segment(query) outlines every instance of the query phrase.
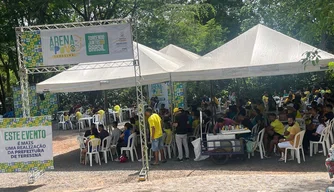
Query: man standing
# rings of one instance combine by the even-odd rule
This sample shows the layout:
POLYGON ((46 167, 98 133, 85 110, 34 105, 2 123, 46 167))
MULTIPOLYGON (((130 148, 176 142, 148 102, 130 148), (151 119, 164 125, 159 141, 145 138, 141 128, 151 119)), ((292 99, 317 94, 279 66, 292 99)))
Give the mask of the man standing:
POLYGON ((164 149, 163 151, 164 145, 163 137, 162 124, 161 119, 159 115, 155 113, 152 112, 154 111, 150 108, 149 108, 145 110, 145 115, 148 119, 149 126, 150 130, 150 134, 152 143, 152 147, 151 148, 154 153, 155 158, 155 162, 150 165, 159 165, 159 151, 160 151, 162 162, 162 163, 166 163, 166 160, 164 154, 164 149))
POLYGON ((176 127, 176 133, 175 137, 178 150, 178 161, 183 161, 183 151, 182 146, 184 147, 185 151, 186 160, 190 159, 189 158, 189 152, 187 135, 187 131, 188 117, 187 113, 182 110, 184 109, 175 108, 173 112, 174 112, 175 116, 175 120, 174 121, 173 126, 176 127))
POLYGON ((287 135, 286 139, 280 139, 278 145, 279 149, 282 154, 282 157, 278 160, 280 161, 284 161, 284 157, 283 155, 285 148, 291 147, 293 146, 295 142, 300 142, 297 140, 295 140, 295 135, 299 133, 301 131, 300 128, 299 124, 295 122, 295 116, 291 114, 289 114, 288 117, 288 124, 289 126, 287 130, 288 132, 288 137, 287 135))

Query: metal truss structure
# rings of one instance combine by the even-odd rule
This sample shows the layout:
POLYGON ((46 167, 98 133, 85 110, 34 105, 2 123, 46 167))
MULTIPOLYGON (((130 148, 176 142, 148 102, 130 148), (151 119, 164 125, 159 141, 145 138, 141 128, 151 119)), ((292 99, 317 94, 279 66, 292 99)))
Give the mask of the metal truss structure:
MULTIPOLYGON (((145 111, 144 106, 144 99, 142 85, 141 83, 142 79, 139 60, 138 44, 134 43, 134 59, 128 60, 118 61, 100 62, 75 65, 47 66, 42 66, 27 68, 24 63, 22 34, 23 32, 34 31, 51 30, 58 29, 77 28, 99 26, 127 23, 131 22, 133 38, 137 42, 136 28, 136 21, 124 19, 114 19, 112 20, 106 20, 85 22, 81 22, 58 24, 44 25, 20 27, 16 28, 16 40, 17 44, 18 60, 20 68, 20 80, 22 103, 23 117, 30 117, 30 112, 28 84, 28 75, 47 73, 55 73, 67 70, 89 70, 105 68, 134 67, 134 70, 136 82, 136 91, 139 122, 142 154, 142 169, 139 175, 139 180, 144 181, 148 179, 149 164, 148 163, 148 152, 147 143, 146 126, 144 114, 145 111)), ((43 175, 45 170, 32 170, 28 172, 28 183, 30 184, 34 183, 37 178, 43 175)))

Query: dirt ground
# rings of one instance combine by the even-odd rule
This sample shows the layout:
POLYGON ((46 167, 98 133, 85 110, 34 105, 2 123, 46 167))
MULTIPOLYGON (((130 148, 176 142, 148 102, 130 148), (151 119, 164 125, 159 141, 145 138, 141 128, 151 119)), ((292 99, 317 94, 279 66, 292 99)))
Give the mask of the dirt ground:
POLYGON ((78 145, 76 138, 78 134, 78 130, 71 130, 65 131, 53 130, 53 146, 54 152, 55 170, 48 171, 32 185, 27 184, 27 173, 9 173, 0 175, 0 191, 8 191, 12 192, 21 191, 99 191, 126 191, 130 192, 135 191, 150 192, 161 191, 165 192, 180 191, 184 192, 209 191, 288 191, 324 191, 327 187, 332 185, 332 181, 329 178, 324 165, 325 157, 321 154, 311 157, 306 157, 306 161, 299 164, 295 161, 291 161, 286 163, 277 162, 277 158, 267 159, 261 160, 257 155, 248 160, 241 161, 237 159, 231 160, 225 165, 215 165, 209 160, 198 162, 191 161, 177 162, 171 159, 165 164, 156 167, 152 167, 149 173, 149 181, 143 182, 138 182, 138 172, 141 168, 141 162, 132 162, 122 163, 109 161, 106 165, 103 161, 101 165, 95 164, 92 167, 79 164, 79 154, 78 145))

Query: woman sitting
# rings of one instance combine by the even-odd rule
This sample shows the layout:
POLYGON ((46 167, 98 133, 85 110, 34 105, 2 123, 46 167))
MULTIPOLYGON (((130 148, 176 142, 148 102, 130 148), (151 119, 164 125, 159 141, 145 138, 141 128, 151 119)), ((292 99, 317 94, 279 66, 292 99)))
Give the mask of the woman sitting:
MULTIPOLYGON (((124 131, 120 136, 120 138, 116 148, 117 152, 120 156, 126 154, 121 154, 121 148, 123 147, 127 147, 129 137, 130 137, 133 132, 133 127, 130 123, 126 123, 124 126, 124 131)), ((118 159, 116 160, 114 161, 116 161, 120 160, 118 159)), ((131 140, 130 142, 132 142, 131 140)))
POLYGON ((99 133, 97 129, 98 128, 92 128, 91 130, 91 134, 88 136, 85 144, 86 148, 82 150, 82 156, 81 163, 84 164, 85 164, 86 160, 85 157, 86 159, 86 154, 88 151, 88 142, 93 139, 98 138, 99 138, 99 133))

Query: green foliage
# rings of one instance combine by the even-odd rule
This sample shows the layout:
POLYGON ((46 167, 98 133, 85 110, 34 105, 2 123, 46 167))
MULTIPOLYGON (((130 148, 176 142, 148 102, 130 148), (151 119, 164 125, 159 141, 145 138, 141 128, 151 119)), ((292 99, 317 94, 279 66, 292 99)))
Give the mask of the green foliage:
POLYGON ((312 64, 314 66, 318 64, 321 57, 318 50, 314 50, 316 51, 308 51, 303 54, 304 57, 305 55, 305 57, 301 59, 301 61, 304 66, 304 68, 306 68, 308 64, 312 64))
POLYGON ((152 10, 150 14, 146 14, 139 18, 139 41, 148 46, 154 48, 159 49, 170 44, 174 44, 196 53, 203 54, 216 48, 224 42, 224 33, 228 30, 219 26, 214 18, 213 18, 201 24, 202 19, 207 17, 211 14, 215 14, 215 10, 210 4, 169 4, 167 3, 163 6, 159 6, 152 10))

